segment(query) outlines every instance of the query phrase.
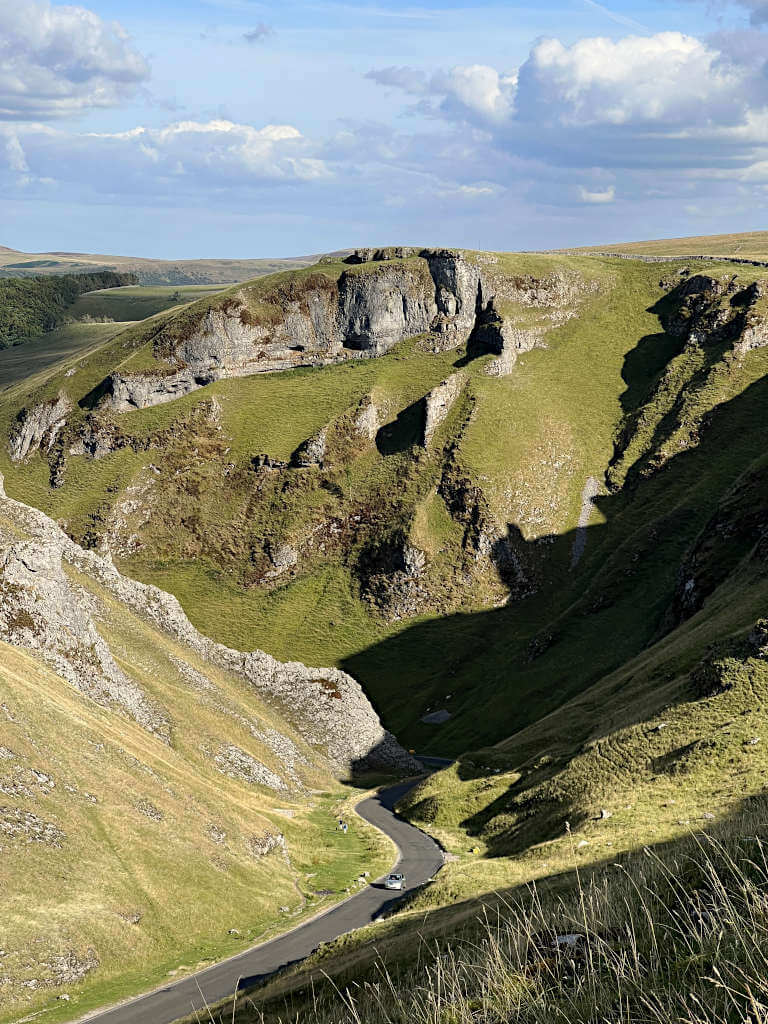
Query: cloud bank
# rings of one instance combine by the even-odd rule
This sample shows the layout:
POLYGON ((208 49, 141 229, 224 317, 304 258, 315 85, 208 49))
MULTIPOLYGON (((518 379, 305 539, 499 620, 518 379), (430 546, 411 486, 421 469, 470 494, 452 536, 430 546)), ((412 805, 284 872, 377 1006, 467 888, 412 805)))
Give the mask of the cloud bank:
POLYGON ((124 102, 149 75, 148 63, 132 46, 119 25, 106 23, 90 10, 74 6, 54 6, 47 0, 7 0, 0 5, 0 120, 46 120, 71 116, 91 107, 108 107, 124 102))

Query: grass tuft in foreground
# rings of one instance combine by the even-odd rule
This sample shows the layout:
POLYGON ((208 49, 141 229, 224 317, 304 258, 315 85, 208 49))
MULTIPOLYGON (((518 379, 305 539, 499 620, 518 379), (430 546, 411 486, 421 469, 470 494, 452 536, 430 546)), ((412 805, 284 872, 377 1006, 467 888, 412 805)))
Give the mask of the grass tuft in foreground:
POLYGON ((426 941, 399 964, 380 962, 364 981, 320 982, 313 990, 261 1008, 247 998, 232 1017, 241 1024, 303 1022, 318 1024, 535 1024, 545 1021, 572 1024, 758 1024, 768 1015, 768 840, 765 823, 766 801, 760 797, 714 833, 697 833, 668 847, 641 850, 622 863, 605 863, 586 877, 576 870, 557 887, 528 887, 498 901, 471 924, 448 938, 426 941))

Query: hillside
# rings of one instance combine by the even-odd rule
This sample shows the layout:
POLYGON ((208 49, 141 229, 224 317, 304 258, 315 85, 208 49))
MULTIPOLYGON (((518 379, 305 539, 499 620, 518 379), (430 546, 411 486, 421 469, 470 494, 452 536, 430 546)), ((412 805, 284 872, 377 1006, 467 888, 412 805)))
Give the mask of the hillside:
POLYGON ((692 255, 713 256, 762 261, 768 260, 768 231, 756 231, 739 234, 729 234, 706 236, 693 236, 680 238, 651 240, 638 242, 610 243, 605 245, 586 247, 574 251, 583 253, 596 252, 612 252, 636 256, 677 258, 692 255))
POLYGON ((10 488, 64 522, 75 540, 108 549, 126 570, 177 594, 198 628, 233 646, 260 646, 277 656, 343 665, 362 681, 399 736, 441 753, 500 739, 545 714, 642 650, 653 639, 674 597, 681 561, 726 492, 764 449, 759 397, 766 349, 752 346, 750 322, 761 323, 760 273, 717 264, 681 278, 675 265, 658 267, 608 258, 468 254, 461 259, 411 257, 318 267, 238 287, 123 332, 101 349, 32 389, 12 388, 3 404, 3 430, 13 443, 1 460, 10 488), (339 302, 354 335, 346 346, 333 338, 328 310, 339 302), (691 345, 690 328, 725 319, 722 336, 691 345), (738 452, 720 441, 711 408, 728 408, 721 431, 739 433, 738 452), (436 294, 432 274, 446 274, 444 312, 429 310, 436 294), (477 287, 496 296, 477 314, 477 287), (448 713, 439 728, 419 720, 432 712, 448 713))
POLYGON ((143 285, 190 285, 221 284, 243 281, 261 275, 310 264, 313 257, 302 257, 283 259, 205 259, 167 260, 67 252, 27 253, 0 246, 0 278, 89 273, 108 270, 133 274, 143 285))
POLYGON ((280 663, 259 652, 245 654, 217 645, 193 630, 174 598, 120 576, 111 563, 74 545, 43 513, 6 498, 0 486, 0 840, 3 868, 4 912, 0 924, 2 1021, 45 1008, 50 1019, 60 1019, 162 982, 166 978, 236 950, 342 894, 362 870, 386 866, 392 854, 361 822, 345 837, 335 827, 338 810, 349 798, 337 781, 358 768, 410 769, 412 761, 383 729, 356 682, 341 672, 280 663))
MULTIPOLYGON (((720 260, 649 262, 588 253, 511 254, 390 249, 370 250, 239 285, 127 328, 88 351, 11 386, 0 399, 1 464, 9 491, 54 516, 77 543, 111 556, 120 570, 176 594, 195 627, 224 645, 346 670, 361 683, 385 723, 406 745, 460 760, 415 790, 401 810, 440 837, 455 857, 390 936, 394 956, 412 941, 408 928, 443 930, 476 913, 478 894, 601 864, 648 842, 676 844, 693 829, 728 817, 765 787, 766 558, 768 269, 720 260)), ((346 945, 364 966, 373 953, 346 945)))
POLYGON ((100 289, 109 289, 136 284, 135 276, 128 274, 117 274, 110 271, 100 273, 0 280, 0 350, 27 342, 31 338, 50 332, 64 322, 80 295, 100 289))

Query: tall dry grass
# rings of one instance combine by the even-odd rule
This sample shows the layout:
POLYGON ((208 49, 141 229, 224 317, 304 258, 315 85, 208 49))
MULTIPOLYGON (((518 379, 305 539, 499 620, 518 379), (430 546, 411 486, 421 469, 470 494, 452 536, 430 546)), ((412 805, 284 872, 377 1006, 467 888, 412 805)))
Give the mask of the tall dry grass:
POLYGON ((507 1024, 761 1024, 768 1021, 768 842, 753 814, 749 835, 734 822, 714 835, 698 834, 665 851, 644 850, 621 864, 606 865, 587 879, 575 872, 575 883, 563 896, 532 887, 486 911, 478 922, 448 939, 429 941, 414 936, 411 961, 394 966, 377 963, 364 978, 341 984, 330 980, 272 1006, 259 1008, 253 998, 241 1000, 235 1018, 242 1024, 507 1024))

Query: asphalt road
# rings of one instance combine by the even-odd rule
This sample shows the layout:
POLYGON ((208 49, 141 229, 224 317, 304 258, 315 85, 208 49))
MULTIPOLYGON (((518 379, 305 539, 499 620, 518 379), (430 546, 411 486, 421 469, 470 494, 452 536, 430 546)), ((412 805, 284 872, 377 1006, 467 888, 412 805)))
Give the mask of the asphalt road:
POLYGON ((384 910, 435 875, 443 863, 442 851, 430 837, 399 818, 393 812, 394 805, 415 783, 409 782, 388 788, 358 804, 357 813, 392 839, 400 851, 396 869, 406 874, 407 886, 404 894, 385 890, 380 879, 343 902, 285 934, 190 976, 106 1011, 97 1012, 85 1018, 90 1024, 167 1024, 198 1011, 201 1020, 209 1020, 204 1008, 234 994, 236 990, 246 988, 283 967, 306 958, 320 945, 370 923, 384 910))

